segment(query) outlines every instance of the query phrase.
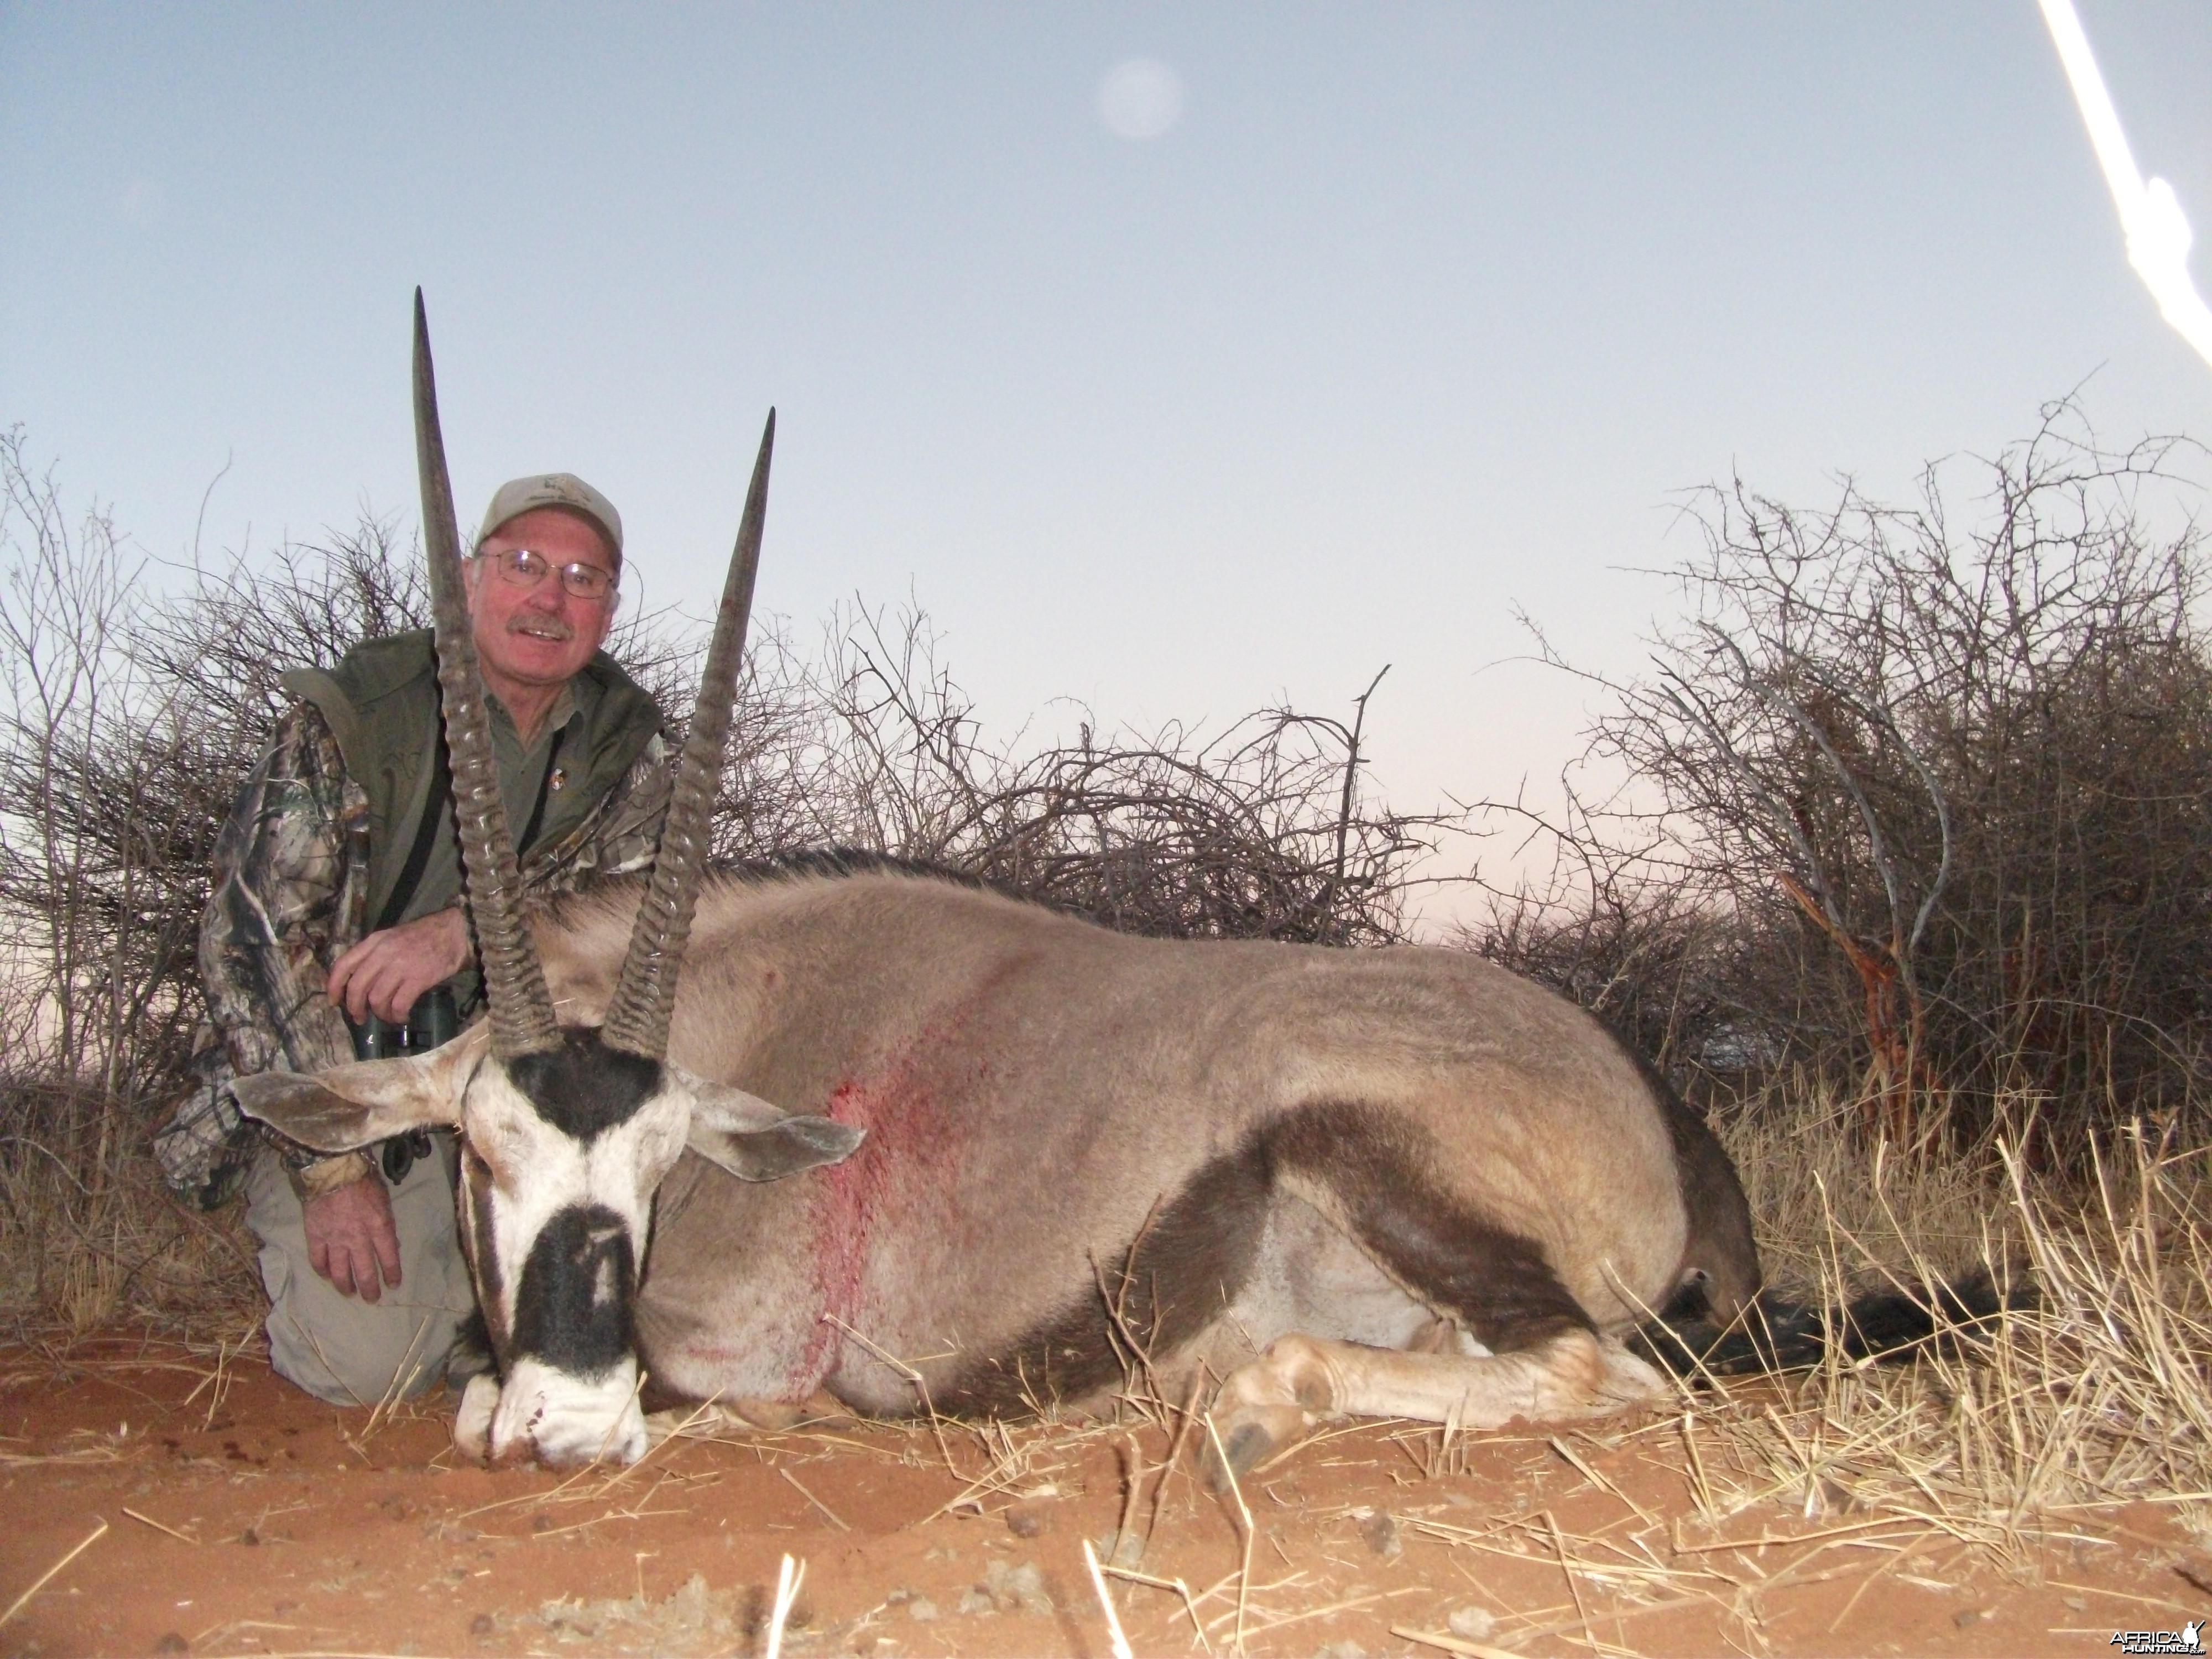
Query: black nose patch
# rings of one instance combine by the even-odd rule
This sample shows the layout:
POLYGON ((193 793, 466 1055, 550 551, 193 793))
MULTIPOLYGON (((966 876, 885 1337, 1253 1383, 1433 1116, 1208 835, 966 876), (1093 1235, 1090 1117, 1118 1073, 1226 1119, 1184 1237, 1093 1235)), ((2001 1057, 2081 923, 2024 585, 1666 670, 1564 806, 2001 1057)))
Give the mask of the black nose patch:
POLYGON ((556 1211, 533 1243, 519 1279, 513 1344, 516 1353, 532 1355, 560 1371, 590 1379, 609 1373, 630 1353, 633 1344, 631 1304, 635 1255, 622 1218, 604 1206, 584 1205, 556 1211))

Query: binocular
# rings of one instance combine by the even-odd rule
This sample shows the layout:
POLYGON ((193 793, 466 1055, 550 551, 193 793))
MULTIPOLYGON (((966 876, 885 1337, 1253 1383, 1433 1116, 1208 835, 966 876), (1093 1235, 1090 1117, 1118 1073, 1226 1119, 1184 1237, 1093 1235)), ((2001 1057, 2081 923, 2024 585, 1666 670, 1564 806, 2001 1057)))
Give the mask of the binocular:
MULTIPOLYGON (((404 1023, 388 1022, 373 1014, 359 1024, 348 1018, 356 1058, 363 1060, 391 1059, 429 1052, 459 1035, 458 1006, 450 986, 439 985, 422 994, 411 1006, 404 1023)), ((379 1161, 386 1180, 395 1186, 404 1180, 415 1160, 430 1153, 429 1131, 420 1128, 388 1139, 380 1145, 379 1161)))
POLYGON ((422 994, 412 1006, 404 1023, 388 1022, 373 1014, 360 1024, 349 1019, 356 1060, 367 1060, 397 1058, 432 1050, 459 1035, 458 1007, 450 986, 439 985, 422 994))

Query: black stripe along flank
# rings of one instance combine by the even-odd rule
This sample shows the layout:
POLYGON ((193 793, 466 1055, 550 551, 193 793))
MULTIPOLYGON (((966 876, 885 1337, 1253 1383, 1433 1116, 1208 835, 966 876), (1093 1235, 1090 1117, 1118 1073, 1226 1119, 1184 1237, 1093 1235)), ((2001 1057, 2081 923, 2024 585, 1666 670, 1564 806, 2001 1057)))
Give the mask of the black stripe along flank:
POLYGON ((1398 1283, 1436 1310, 1453 1317, 1494 1354, 1534 1348, 1569 1329, 1594 1330, 1592 1320, 1553 1272, 1540 1244, 1492 1224, 1436 1182, 1431 1173, 1443 1160, 1432 1134, 1409 1118, 1378 1107, 1318 1103, 1289 1112, 1266 1130, 1276 1168, 1292 1169, 1335 1193, 1352 1234, 1398 1283))
MULTIPOLYGON (((1399 1282, 1437 1310, 1450 1314, 1497 1353, 1534 1346, 1568 1328, 1590 1329, 1589 1317, 1555 1275, 1537 1244, 1474 1216, 1430 1176, 1438 1159, 1423 1129, 1387 1109, 1318 1103, 1292 1110, 1254 1131, 1236 1151, 1204 1164, 1146 1231, 1121 1270, 1106 1267, 1106 1284, 1120 1300, 1120 1323, 1158 1359, 1166 1359, 1224 1311, 1249 1279, 1279 1173, 1291 1170, 1334 1190, 1354 1235, 1399 1282)), ((1022 1410, 1027 1403, 1079 1399, 1121 1379, 1125 1361, 1097 1287, 1086 1284, 1060 1313, 1032 1328, 1001 1355, 972 1358, 935 1401, 940 1408, 975 1416, 1022 1410)))

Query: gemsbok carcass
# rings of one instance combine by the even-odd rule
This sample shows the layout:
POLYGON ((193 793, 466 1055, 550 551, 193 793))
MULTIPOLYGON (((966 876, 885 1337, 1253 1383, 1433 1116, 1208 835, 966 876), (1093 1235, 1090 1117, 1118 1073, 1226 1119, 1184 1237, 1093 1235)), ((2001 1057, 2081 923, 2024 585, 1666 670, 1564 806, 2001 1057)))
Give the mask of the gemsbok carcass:
POLYGON ((460 588, 459 551, 419 293, 415 353, 418 453, 443 692, 471 908, 491 1006, 488 1021, 433 1054, 242 1083, 246 1109, 307 1146, 337 1152, 426 1124, 460 1129, 462 1230, 498 1371, 470 1385, 456 1434, 469 1450, 568 1462, 638 1457, 647 1444, 640 1365, 668 1396, 730 1402, 835 1399, 866 1414, 1010 1411, 1107 1398, 1137 1357, 1178 1397, 1204 1370, 1224 1378, 1211 1408, 1231 1468, 1244 1468, 1335 1414, 1391 1414, 1477 1428, 1610 1413, 1662 1391, 1662 1376, 1620 1340, 1657 1310, 1699 1302, 1723 1323, 1746 1308, 1760 1284, 1748 1212, 1735 1173, 1713 1135, 1599 1024, 1562 998, 1467 954, 1133 939, 939 875, 834 855, 710 874, 703 856, 762 535, 775 416, 763 441, 656 869, 524 917, 460 588))

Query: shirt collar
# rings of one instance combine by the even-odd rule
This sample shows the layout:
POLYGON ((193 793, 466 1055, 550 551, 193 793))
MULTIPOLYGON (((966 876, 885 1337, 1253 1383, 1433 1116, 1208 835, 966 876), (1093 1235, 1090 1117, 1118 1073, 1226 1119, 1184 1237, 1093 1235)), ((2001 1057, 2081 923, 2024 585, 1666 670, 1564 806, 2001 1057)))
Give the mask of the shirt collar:
MULTIPOLYGON (((562 686, 548 712, 538 736, 538 741, 543 742, 550 734, 562 731, 583 714, 584 710, 576 693, 576 682, 573 679, 562 686)), ((496 693, 486 688, 486 700, 495 713, 495 719, 519 743, 520 732, 512 715, 496 693)))

